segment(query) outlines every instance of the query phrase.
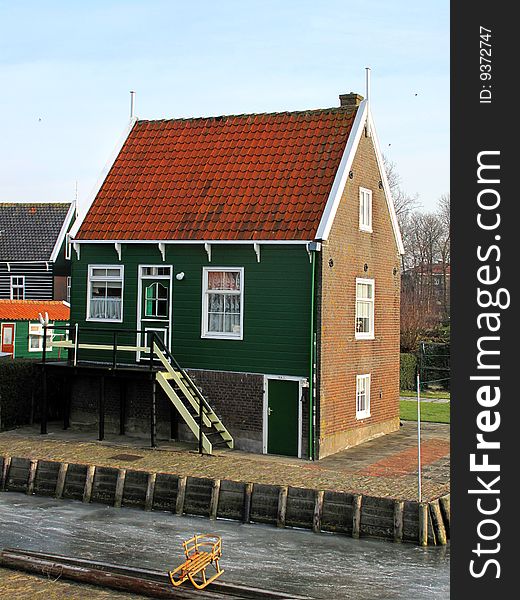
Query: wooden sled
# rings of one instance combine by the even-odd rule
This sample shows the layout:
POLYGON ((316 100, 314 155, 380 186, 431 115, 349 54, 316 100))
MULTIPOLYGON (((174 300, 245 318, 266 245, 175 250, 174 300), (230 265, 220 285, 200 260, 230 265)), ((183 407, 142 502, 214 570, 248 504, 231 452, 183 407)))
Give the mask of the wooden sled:
POLYGON ((205 534, 201 534, 193 537, 183 542, 186 561, 174 570, 169 572, 169 577, 172 585, 176 587, 181 585, 188 578, 196 589, 203 589, 209 584, 220 576, 225 571, 219 567, 219 560, 222 554, 222 544, 221 537, 215 535, 205 534), (216 570, 215 574, 208 578, 206 570, 210 565, 216 570), (201 581, 195 581, 195 577, 201 578, 201 581))

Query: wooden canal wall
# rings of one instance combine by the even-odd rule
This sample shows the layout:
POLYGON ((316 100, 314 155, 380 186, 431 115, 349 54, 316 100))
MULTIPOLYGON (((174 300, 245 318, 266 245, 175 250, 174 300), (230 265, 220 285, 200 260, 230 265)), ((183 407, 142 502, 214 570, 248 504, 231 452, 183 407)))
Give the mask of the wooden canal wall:
POLYGON ((4 456, 0 458, 0 492, 15 492, 106 504, 118 507, 129 507, 208 517, 212 519, 223 518, 249 523, 261 523, 281 527, 294 527, 357 537, 371 537, 423 545, 445 545, 450 536, 450 496, 446 495, 432 502, 422 503, 323 490, 308 489, 192 477, 181 477, 171 474, 122 469, 4 456))

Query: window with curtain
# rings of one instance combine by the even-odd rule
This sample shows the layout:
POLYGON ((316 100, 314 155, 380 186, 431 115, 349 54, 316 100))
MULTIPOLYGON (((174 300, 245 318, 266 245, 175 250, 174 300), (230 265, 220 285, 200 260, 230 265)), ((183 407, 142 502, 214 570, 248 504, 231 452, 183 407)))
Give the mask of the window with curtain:
POLYGON ((355 333, 356 339, 374 339, 374 280, 364 279, 356 279, 356 298, 355 321, 355 333))
MULTIPOLYGON (((31 352, 43 351, 43 326, 39 323, 29 323, 29 345, 28 350, 31 352)), ((53 330, 47 330, 47 335, 46 350, 48 351, 52 350, 53 330)), ((54 323, 50 323, 51 326, 54 323)))
POLYGON ((110 321, 122 322, 123 277, 123 266, 89 266, 88 299, 88 311, 87 320, 110 321))
POLYGON ((356 419, 366 418, 370 416, 370 392, 371 374, 366 374, 356 376, 356 419))
POLYGON ((203 272, 203 322, 202 333, 203 337, 226 338, 242 339, 243 297, 243 269, 239 268, 213 269, 205 268, 203 272))

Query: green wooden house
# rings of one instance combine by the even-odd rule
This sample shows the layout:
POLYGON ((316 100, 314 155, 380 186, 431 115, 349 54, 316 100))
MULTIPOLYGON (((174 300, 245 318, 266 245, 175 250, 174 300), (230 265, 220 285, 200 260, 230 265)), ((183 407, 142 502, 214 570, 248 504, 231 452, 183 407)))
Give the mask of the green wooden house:
POLYGON ((293 112, 150 121, 133 119, 101 178, 101 183, 70 233, 72 264, 71 323, 77 335, 67 342, 74 371, 71 400, 71 423, 84 427, 102 419, 104 429, 128 433, 152 430, 152 439, 201 439, 209 452, 219 444, 251 451, 316 459, 398 427, 399 327, 399 264, 402 245, 369 105, 358 94, 343 94, 339 107, 293 112), (203 441, 196 428, 201 404, 204 423, 203 441), (152 373, 153 385, 141 374, 152 373))
POLYGON ((65 356, 65 350, 53 345, 54 340, 58 341, 64 338, 70 315, 69 305, 64 301, 6 300, 0 298, 0 352, 14 358, 20 358, 36 360, 41 360, 43 349, 43 330, 42 319, 46 318, 49 325, 57 329, 48 329, 46 347, 46 354, 49 359, 59 360, 65 356))

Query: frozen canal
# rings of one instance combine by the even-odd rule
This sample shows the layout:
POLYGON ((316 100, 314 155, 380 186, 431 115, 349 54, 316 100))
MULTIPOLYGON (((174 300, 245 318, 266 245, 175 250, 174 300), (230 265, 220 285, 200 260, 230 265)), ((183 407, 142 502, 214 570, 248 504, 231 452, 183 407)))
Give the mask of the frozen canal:
POLYGON ((243 525, 235 522, 176 516, 166 513, 114 508, 99 505, 50 499, 13 493, 1 493, 0 498, 0 548, 13 547, 148 568, 167 570, 182 562, 182 541, 196 533, 215 533, 223 537, 223 557, 221 563, 226 572, 222 577, 223 581, 306 595, 315 598, 366 600, 424 600, 449 598, 449 548, 421 548, 412 545, 370 540, 355 540, 345 537, 256 525, 243 525))

